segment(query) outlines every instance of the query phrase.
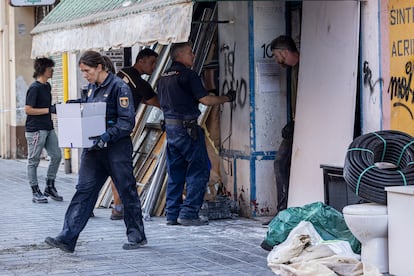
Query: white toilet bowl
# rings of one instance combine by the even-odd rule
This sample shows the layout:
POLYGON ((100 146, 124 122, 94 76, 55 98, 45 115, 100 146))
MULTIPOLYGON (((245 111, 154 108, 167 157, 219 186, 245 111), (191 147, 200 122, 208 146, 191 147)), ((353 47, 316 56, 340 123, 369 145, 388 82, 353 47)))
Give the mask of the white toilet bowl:
POLYGON ((351 232, 361 243, 361 261, 364 262, 369 263, 377 267, 381 273, 388 273, 388 223, 387 206, 373 203, 366 203, 364 204, 358 204, 345 206, 343 209, 343 216, 348 227, 351 232))

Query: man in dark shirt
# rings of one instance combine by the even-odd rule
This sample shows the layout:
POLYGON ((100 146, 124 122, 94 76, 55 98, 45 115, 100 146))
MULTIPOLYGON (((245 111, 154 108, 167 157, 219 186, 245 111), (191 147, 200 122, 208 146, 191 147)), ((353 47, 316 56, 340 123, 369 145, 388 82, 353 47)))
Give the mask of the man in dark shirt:
POLYGON ((136 58, 135 64, 131 67, 126 67, 121 69, 116 75, 125 81, 131 89, 133 95, 134 103, 134 107, 136 111, 140 103, 143 102, 146 104, 155 106, 160 107, 157 96, 154 91, 150 84, 141 77, 143 75, 151 75, 154 71, 156 66, 158 55, 156 52, 148 48, 145 48, 139 52, 136 58))
POLYGON ((25 112, 27 116, 25 127, 25 135, 28 147, 28 173, 29 183, 32 189, 33 196, 32 201, 35 203, 48 203, 46 195, 57 201, 62 201, 63 199, 58 193, 55 187, 55 180, 61 159, 61 151, 58 145, 58 139, 53 127, 53 123, 51 117, 51 113, 56 113, 56 106, 51 104, 52 97, 51 92, 51 86, 48 81, 53 75, 53 68, 55 64, 53 60, 46 58, 37 58, 34 63, 34 67, 35 71, 33 77, 37 80, 30 85, 27 92, 26 99, 25 112), (46 186, 44 194, 39 190, 37 175, 37 168, 39 164, 41 154, 44 147, 50 158, 50 162, 48 168, 46 182, 46 186))
MULTIPOLYGON (((160 107, 157 96, 150 84, 141 77, 143 75, 150 75, 155 71, 158 55, 156 52, 148 48, 143 48, 137 55, 134 66, 122 68, 116 75, 129 85, 133 95, 134 105, 135 111, 137 111, 140 103, 143 102, 146 104, 160 107)), ((123 205, 114 184, 112 182, 111 185, 114 197, 114 202, 111 217, 112 220, 119 220, 123 219, 123 205)))

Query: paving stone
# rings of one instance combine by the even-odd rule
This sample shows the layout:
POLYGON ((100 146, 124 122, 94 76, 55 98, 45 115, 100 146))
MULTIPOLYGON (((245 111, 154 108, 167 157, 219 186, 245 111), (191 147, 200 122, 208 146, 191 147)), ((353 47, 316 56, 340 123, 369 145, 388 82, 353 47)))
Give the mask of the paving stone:
MULTIPOLYGON (((66 209, 75 190, 77 175, 64 173, 62 165, 56 180, 57 189, 64 199, 61 203, 51 200, 46 204, 35 204, 31 202, 31 191, 26 176, 26 160, 0 160, 0 187, 2 198, 0 205, 2 212, 0 219, 0 275, 43 275, 135 275, 189 275, 193 276, 216 275, 274 275, 267 266, 267 252, 260 248, 260 244, 265 236, 267 229, 262 226, 259 220, 241 218, 211 221, 209 225, 199 227, 165 226, 165 217, 156 217, 144 222, 148 243, 144 248, 126 251, 121 248, 126 239, 124 222, 109 220, 111 209, 99 208, 94 210, 95 217, 90 219, 80 237, 74 253, 70 254, 48 246, 43 242, 46 236, 56 236, 61 230, 66 209)), ((38 171, 40 189, 44 189, 47 162, 42 161, 38 171)))

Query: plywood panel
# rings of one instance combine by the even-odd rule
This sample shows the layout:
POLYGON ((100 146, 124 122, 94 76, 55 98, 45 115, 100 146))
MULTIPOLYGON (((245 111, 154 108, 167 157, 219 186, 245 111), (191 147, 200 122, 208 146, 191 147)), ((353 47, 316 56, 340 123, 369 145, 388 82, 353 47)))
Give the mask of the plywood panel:
POLYGON ((320 164, 343 166, 347 148, 353 137, 354 115, 356 94, 359 23, 359 1, 303 1, 303 13, 300 65, 296 117, 289 196, 288 206, 300 206, 312 202, 324 200, 323 185, 323 176, 320 164))

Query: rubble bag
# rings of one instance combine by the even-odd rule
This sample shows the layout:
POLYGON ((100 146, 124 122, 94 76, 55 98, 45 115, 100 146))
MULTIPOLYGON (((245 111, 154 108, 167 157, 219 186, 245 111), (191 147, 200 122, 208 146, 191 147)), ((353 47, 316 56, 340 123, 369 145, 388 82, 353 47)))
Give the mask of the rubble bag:
POLYGON ((269 224, 266 236, 261 245, 261 247, 267 250, 271 250, 275 246, 285 241, 291 230, 297 226, 302 221, 310 221, 312 224, 323 240, 343 240, 349 242, 353 251, 358 254, 360 254, 361 246, 360 242, 355 238, 348 228, 342 214, 332 207, 321 202, 315 202, 301 207, 294 207, 288 208, 278 213, 269 224))

